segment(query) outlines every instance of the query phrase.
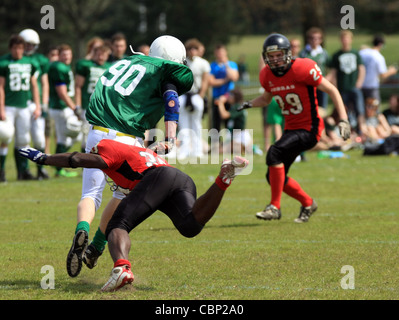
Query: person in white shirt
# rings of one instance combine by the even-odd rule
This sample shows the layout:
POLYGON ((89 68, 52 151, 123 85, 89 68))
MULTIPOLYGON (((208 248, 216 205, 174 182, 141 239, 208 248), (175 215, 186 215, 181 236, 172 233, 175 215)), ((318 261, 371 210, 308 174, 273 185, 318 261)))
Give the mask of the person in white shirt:
POLYGON ((380 90, 380 82, 385 80, 391 76, 397 73, 397 67, 391 66, 387 69, 386 61, 384 57, 380 52, 386 42, 382 36, 375 36, 373 40, 373 48, 365 48, 359 51, 361 57, 365 66, 366 72, 365 78, 363 83, 362 90, 365 100, 368 98, 374 98, 379 100, 377 101, 381 101, 380 90))
POLYGON ((200 57, 200 50, 204 45, 197 39, 193 38, 186 41, 185 45, 187 53, 187 65, 192 71, 194 78, 193 86, 189 92, 179 97, 180 109, 179 122, 178 126, 179 130, 179 139, 181 143, 178 153, 178 159, 183 159, 191 157, 203 157, 202 126, 202 119, 204 108, 204 100, 208 87, 208 78, 210 70, 210 65, 208 61, 200 57))

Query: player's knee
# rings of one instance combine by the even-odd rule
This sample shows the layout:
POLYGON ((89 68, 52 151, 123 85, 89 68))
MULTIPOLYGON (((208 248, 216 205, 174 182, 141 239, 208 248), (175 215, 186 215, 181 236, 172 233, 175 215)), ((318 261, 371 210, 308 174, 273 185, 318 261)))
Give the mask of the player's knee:
POLYGON ((114 229, 120 229, 125 231, 128 233, 130 233, 131 229, 129 225, 122 220, 123 221, 118 221, 111 219, 107 225, 105 233, 105 237, 107 241, 109 236, 114 229))
POLYGON ((177 226, 176 227, 180 233, 182 235, 187 238, 192 238, 199 234, 202 230, 204 226, 198 223, 192 215, 189 215, 181 225, 177 226))
POLYGON ((282 153, 280 149, 274 145, 272 145, 269 149, 266 158, 266 162, 267 166, 270 166, 278 164, 283 162, 281 157, 282 155, 282 153))

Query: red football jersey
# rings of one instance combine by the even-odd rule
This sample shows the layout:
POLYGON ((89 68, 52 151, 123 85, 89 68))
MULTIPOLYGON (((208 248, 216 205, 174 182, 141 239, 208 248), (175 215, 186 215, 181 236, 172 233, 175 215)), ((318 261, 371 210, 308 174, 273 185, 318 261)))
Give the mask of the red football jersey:
POLYGON ((316 92, 316 87, 322 82, 322 74, 320 69, 317 64, 313 60, 306 58, 298 58, 293 61, 290 69, 284 76, 280 77, 275 76, 267 64, 260 72, 260 83, 265 90, 273 94, 274 98, 281 108, 285 121, 285 125, 284 129, 289 130, 293 130, 304 129, 312 132, 320 139, 321 133, 324 128, 324 123, 318 113, 318 104, 316 92))
POLYGON ((91 153, 99 154, 108 165, 108 169, 102 171, 109 176, 117 186, 131 191, 139 182, 142 177, 142 174, 148 169, 153 167, 170 166, 167 162, 152 151, 148 149, 125 144, 114 140, 102 139, 96 146, 92 148, 91 153))

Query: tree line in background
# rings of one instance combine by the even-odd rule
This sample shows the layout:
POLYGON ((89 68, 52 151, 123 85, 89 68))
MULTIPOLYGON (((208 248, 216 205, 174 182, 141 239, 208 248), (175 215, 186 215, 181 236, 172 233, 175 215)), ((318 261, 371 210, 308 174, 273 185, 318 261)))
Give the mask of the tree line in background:
POLYGON ((318 26, 325 30, 339 28, 342 17, 341 8, 345 5, 352 5, 355 10, 355 29, 371 33, 381 32, 387 34, 399 31, 399 0, 382 0, 378 1, 368 0, 331 1, 323 0, 309 0, 305 1, 289 0, 202 0, 192 1, 170 0, 147 0, 125 1, 99 0, 2 0, 0 7, 0 52, 6 52, 9 35, 19 32, 25 28, 34 28, 41 36, 41 51, 45 51, 50 46, 68 42, 73 48, 77 57, 83 57, 87 40, 94 36, 109 38, 118 31, 125 34, 129 43, 135 48, 144 43, 150 44, 159 34, 171 34, 183 40, 193 37, 200 39, 208 48, 220 42, 227 44, 233 36, 252 34, 267 34, 273 32, 304 34, 309 27, 318 26), (55 18, 55 29, 41 29, 41 22, 43 15, 39 12, 44 5, 54 6, 55 18))

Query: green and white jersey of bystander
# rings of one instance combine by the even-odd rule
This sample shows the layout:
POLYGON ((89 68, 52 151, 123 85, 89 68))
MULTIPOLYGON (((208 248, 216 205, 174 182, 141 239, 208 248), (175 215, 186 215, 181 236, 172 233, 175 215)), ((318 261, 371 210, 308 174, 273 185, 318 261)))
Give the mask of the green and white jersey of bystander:
POLYGON ((67 65, 61 61, 57 61, 52 63, 51 62, 48 73, 50 92, 50 98, 49 109, 65 109, 67 106, 65 102, 59 97, 56 90, 56 86, 64 84, 67 86, 67 91, 69 97, 73 98, 75 94, 74 81, 74 77, 73 72, 70 65, 67 65))
POLYGON ((83 109, 87 109, 89 102, 91 94, 93 93, 98 80, 102 75, 112 64, 107 62, 101 65, 92 60, 83 59, 76 62, 76 74, 81 76, 85 78, 84 84, 82 88, 82 99, 81 106, 83 109))
POLYGON ((145 130, 154 128, 158 122, 163 116, 165 111, 162 86, 169 83, 176 86, 178 95, 182 95, 191 89, 193 82, 193 76, 191 70, 185 65, 158 58, 140 55, 134 55, 125 58, 115 63, 100 77, 90 101, 86 114, 86 118, 90 124, 100 126, 139 137, 144 137, 145 130))
POLYGON ((20 108, 27 108, 27 101, 31 99, 32 95, 31 90, 31 85, 30 78, 38 71, 40 71, 40 66, 33 60, 29 57, 25 56, 18 60, 14 60, 10 54, 6 54, 0 58, 0 76, 4 77, 6 81, 4 91, 5 89, 5 105, 20 108))
POLYGON ((42 103, 42 83, 41 79, 44 74, 47 74, 49 69, 50 63, 48 58, 42 54, 36 52, 29 56, 27 56, 37 63, 36 64, 40 67, 34 74, 37 81, 38 88, 40 96, 40 100, 42 103))

